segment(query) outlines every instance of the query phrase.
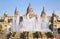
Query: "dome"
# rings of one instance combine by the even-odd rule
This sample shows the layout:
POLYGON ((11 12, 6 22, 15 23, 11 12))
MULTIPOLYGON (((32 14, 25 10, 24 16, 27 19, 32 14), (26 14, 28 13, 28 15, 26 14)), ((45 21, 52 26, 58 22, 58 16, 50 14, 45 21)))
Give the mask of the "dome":
POLYGON ((4 14, 4 16, 8 16, 7 11, 5 11, 4 14))

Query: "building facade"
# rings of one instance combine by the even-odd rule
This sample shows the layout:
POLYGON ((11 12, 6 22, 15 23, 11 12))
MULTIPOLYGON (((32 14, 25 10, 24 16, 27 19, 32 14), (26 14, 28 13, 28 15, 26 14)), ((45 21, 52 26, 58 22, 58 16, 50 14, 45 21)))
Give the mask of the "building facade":
MULTIPOLYGON (((12 23, 13 17, 15 18, 14 19, 15 21, 18 14, 19 16, 19 18, 20 22, 24 20, 23 19, 27 17, 29 19, 33 18, 33 16, 36 20, 37 18, 37 13, 36 15, 31 5, 30 3, 29 6, 28 6, 26 14, 25 14, 21 16, 20 17, 19 12, 17 8, 15 9, 14 16, 10 16, 9 16, 7 12, 5 11, 3 16, 1 16, 0 21, 1 32, 2 31, 6 31, 4 30, 8 31, 11 30, 12 23)), ((47 16, 47 17, 49 21, 49 26, 51 27, 49 27, 52 31, 56 33, 60 33, 59 30, 60 32, 60 20, 58 18, 60 17, 56 15, 54 10, 52 13, 52 16, 47 16)), ((41 19, 45 19, 43 18, 47 15, 46 14, 44 7, 43 7, 40 17, 41 19)), ((37 25, 37 27, 38 27, 38 26, 37 25)), ((30 34, 31 34, 31 33, 30 32, 30 34)))

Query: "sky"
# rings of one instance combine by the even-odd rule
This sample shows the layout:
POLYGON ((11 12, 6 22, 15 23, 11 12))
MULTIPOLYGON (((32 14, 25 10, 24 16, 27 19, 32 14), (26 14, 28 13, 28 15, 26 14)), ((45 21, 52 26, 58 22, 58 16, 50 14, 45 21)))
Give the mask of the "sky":
POLYGON ((27 12, 27 8, 29 4, 30 2, 32 6, 35 13, 35 14, 39 14, 40 15, 43 8, 44 6, 45 8, 46 14, 49 16, 51 16, 53 11, 54 10, 57 15, 60 16, 60 0, 0 0, 0 16, 3 16, 5 11, 7 11, 7 12, 9 16, 13 16, 14 14, 15 8, 17 7, 19 11, 19 15, 23 15, 27 12))

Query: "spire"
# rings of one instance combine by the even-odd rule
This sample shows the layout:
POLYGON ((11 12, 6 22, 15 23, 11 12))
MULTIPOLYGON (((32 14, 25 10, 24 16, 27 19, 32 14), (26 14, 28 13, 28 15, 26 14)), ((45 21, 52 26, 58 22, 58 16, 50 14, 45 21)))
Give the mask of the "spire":
POLYGON ((30 3, 29 4, 29 5, 27 9, 27 13, 32 12, 33 12, 33 9, 30 3))
POLYGON ((42 17, 43 14, 46 15, 44 6, 41 14, 42 17))
POLYGON ((16 6, 14 15, 18 15, 18 11, 19 12, 17 8, 16 6))
POLYGON ((31 3, 29 3, 29 6, 31 6, 31 3))

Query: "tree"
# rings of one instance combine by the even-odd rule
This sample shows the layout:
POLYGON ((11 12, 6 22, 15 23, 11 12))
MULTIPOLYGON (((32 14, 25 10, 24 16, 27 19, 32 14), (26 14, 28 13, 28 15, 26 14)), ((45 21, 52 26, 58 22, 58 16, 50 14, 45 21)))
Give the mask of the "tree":
POLYGON ((53 36, 54 35, 50 32, 46 33, 46 34, 48 38, 52 38, 53 36))

